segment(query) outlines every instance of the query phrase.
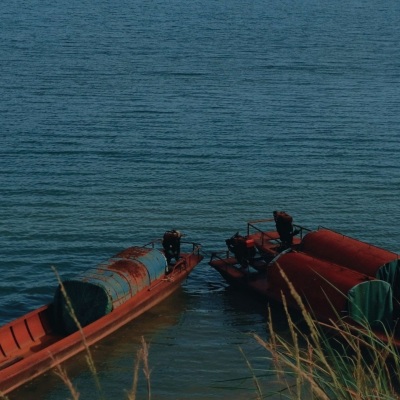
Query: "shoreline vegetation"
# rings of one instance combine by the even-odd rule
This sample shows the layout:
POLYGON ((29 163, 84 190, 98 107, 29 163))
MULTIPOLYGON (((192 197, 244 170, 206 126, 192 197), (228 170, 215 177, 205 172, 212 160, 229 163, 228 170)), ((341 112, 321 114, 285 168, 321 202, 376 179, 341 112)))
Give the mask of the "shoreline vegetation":
MULTIPOLYGON (((281 399, 293 399, 328 400, 332 399, 349 400, 362 400, 366 399, 387 400, 400 399, 400 359, 399 352, 391 339, 391 333, 382 329, 388 339, 386 344, 380 340, 367 324, 357 327, 331 321, 331 324, 324 324, 315 320, 305 306, 297 291, 281 270, 282 275, 289 286, 291 294, 297 303, 303 320, 300 327, 295 323, 287 306, 285 298, 283 298, 283 307, 288 323, 289 339, 285 338, 275 330, 270 306, 268 313, 268 325, 269 337, 266 341, 258 335, 254 335, 256 341, 270 354, 269 360, 274 367, 273 371, 283 386, 279 394, 281 399)), ((272 397, 272 393, 264 394, 258 393, 257 400, 272 397)))
POLYGON ((274 330, 271 314, 268 321, 270 335, 267 341, 254 333, 254 338, 269 354, 266 358, 271 364, 273 368, 263 373, 275 374, 279 383, 283 387, 279 391, 266 393, 258 392, 257 400, 269 398, 290 399, 330 400, 335 399, 346 400, 383 399, 387 400, 400 399, 400 388, 399 384, 400 370, 400 357, 397 349, 390 341, 386 344, 379 340, 372 330, 361 328, 357 331, 345 325, 322 325, 313 319, 307 310, 303 310, 306 317, 299 328, 293 321, 289 311, 285 305, 285 310, 288 320, 289 338, 284 337, 274 330))
MULTIPOLYGON (((301 324, 293 317, 283 297, 283 309, 287 322, 287 331, 284 335, 275 329, 273 313, 269 304, 268 306, 267 330, 268 334, 267 340, 254 333, 253 338, 266 352, 264 358, 272 368, 261 370, 254 369, 242 349, 238 348, 243 356, 249 372, 249 377, 254 383, 254 393, 250 398, 258 400, 267 399, 292 399, 329 400, 333 399, 348 400, 374 399, 379 400, 400 400, 400 356, 398 350, 390 340, 390 332, 387 343, 383 343, 368 326, 360 326, 359 330, 346 325, 333 322, 329 325, 320 323, 314 319, 303 303, 301 298, 294 288, 281 271, 289 286, 291 294, 295 299, 299 306, 302 319, 301 324), (276 375, 278 389, 265 391, 260 380, 266 376, 276 375)), ((140 345, 133 363, 132 388, 125 390, 127 400, 136 400, 138 396, 138 385, 141 371, 145 380, 146 394, 139 397, 151 400, 152 395, 151 384, 151 369, 149 363, 150 346, 142 336, 140 345)), ((91 352, 57 271, 54 270, 66 300, 70 314, 79 328, 85 347, 86 354, 85 359, 94 380, 99 400, 106 400, 101 386, 91 352)), ((72 400, 80 400, 80 394, 61 364, 53 370, 65 385, 72 400)), ((0 400, 10 400, 8 396, 3 395, 0 391, 0 400)))

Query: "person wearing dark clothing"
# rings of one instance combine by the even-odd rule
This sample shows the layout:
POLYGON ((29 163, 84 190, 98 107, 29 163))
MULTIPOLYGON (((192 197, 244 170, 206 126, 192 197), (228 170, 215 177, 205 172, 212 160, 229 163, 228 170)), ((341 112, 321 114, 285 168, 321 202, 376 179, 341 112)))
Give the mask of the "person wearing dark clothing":
POLYGON ((252 263, 255 256, 256 251, 254 245, 254 240, 249 240, 242 236, 237 233, 226 241, 229 251, 231 251, 242 268, 246 268, 252 263))
POLYGON ((277 231, 279 235, 280 239, 282 243, 282 247, 286 248, 292 245, 293 241, 293 237, 295 233, 293 231, 293 219, 290 215, 283 211, 275 211, 273 213, 277 231))
POLYGON ((174 230, 173 230, 165 232, 163 238, 162 243, 166 259, 167 259, 167 263, 170 264, 173 257, 177 262, 180 256, 180 246, 182 234, 178 231, 174 230))

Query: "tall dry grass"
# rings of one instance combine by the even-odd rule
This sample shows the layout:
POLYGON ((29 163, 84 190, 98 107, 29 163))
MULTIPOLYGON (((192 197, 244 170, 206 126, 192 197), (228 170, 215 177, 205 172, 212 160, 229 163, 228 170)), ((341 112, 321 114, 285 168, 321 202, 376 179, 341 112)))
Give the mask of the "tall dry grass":
MULTIPOLYGON (((293 286, 283 275, 289 286, 291 293, 298 305, 304 321, 305 330, 303 324, 301 329, 294 323, 284 297, 283 305, 288 324, 289 335, 285 338, 275 330, 271 311, 269 308, 268 328, 269 332, 268 340, 263 339, 258 335, 254 335, 256 340, 269 354, 268 358, 272 364, 277 377, 283 388, 279 393, 279 398, 293 399, 328 400, 334 399, 343 400, 362 400, 369 399, 380 400, 399 399, 400 356, 389 332, 386 332, 387 340, 382 340, 367 326, 356 327, 332 321, 331 324, 319 324, 307 309, 293 286)), ((270 392, 266 397, 273 396, 270 392)))
POLYGON ((143 367, 142 369, 146 380, 147 390, 147 396, 148 400, 152 399, 151 398, 151 381, 150 379, 151 371, 149 367, 149 347, 143 337, 141 339, 141 348, 137 352, 135 361, 134 366, 133 383, 132 388, 128 394, 128 400, 136 400, 138 380, 139 374, 140 366, 142 363, 143 367))

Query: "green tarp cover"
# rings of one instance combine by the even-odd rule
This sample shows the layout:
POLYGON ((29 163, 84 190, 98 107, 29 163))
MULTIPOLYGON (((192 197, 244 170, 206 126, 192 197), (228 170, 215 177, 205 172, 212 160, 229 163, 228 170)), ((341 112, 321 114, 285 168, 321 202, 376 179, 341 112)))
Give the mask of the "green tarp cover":
MULTIPOLYGON (((70 303, 81 326, 83 327, 107 314, 112 311, 113 307, 112 299, 108 294, 106 289, 102 286, 90 282, 76 281, 71 280, 63 282, 66 291, 67 291, 70 303)), ((56 325, 60 332, 70 334, 74 332, 78 329, 74 319, 71 314, 66 301, 59 287, 55 294, 54 301, 56 325)))
POLYGON ((384 265, 377 271, 376 278, 387 282, 390 284, 396 296, 400 294, 400 275, 399 271, 400 267, 400 259, 396 259, 384 265))
POLYGON ((353 287, 348 293, 349 309, 349 316, 359 324, 373 327, 382 325, 387 326, 392 319, 393 307, 391 287, 389 283, 379 280, 373 280, 364 282, 353 287))
POLYGON ((68 298, 68 302, 63 296, 60 285, 57 289, 54 298, 54 306, 55 324, 61 333, 71 334, 78 329, 75 319, 71 314, 69 304, 73 308, 75 316, 82 328, 108 314, 131 298, 165 273, 166 261, 164 256, 159 250, 136 247, 129 248, 129 258, 119 256, 110 260, 96 268, 88 270, 74 278, 62 281, 68 298))

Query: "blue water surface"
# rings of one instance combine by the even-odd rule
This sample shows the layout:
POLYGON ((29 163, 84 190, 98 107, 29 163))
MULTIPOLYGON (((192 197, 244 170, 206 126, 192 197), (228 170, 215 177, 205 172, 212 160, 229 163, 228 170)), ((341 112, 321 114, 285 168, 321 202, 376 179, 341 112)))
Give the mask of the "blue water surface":
MULTIPOLYGON (((400 141, 400 24, 400 3, 393 1, 260 1, 216 0, 84 1, 13 0, 3 4, 0 31, 1 100, 0 105, 0 322, 5 323, 51 300, 57 281, 51 266, 66 278, 105 260, 127 246, 144 244, 172 227, 182 230, 189 239, 202 243, 205 254, 224 247, 224 240, 238 230, 244 233, 247 220, 270 217, 274 209, 283 209, 291 213, 297 223, 312 228, 322 225, 400 253, 400 177, 398 152, 400 141)), ((266 337, 265 307, 229 289, 207 263, 207 256, 178 294, 96 347, 96 359, 106 398, 124 398, 132 383, 133 363, 142 336, 151 343, 152 399, 246 399, 257 396, 241 348, 260 369, 271 367, 249 332, 266 337)), ((69 396, 64 384, 51 373, 13 394, 10 399, 63 399, 69 396)), ((93 398, 94 383, 82 356, 69 364, 82 398, 93 398)), ((277 390, 274 376, 266 381, 265 392, 277 390)), ((144 381, 138 392, 145 393, 144 381)))

